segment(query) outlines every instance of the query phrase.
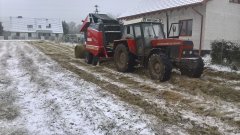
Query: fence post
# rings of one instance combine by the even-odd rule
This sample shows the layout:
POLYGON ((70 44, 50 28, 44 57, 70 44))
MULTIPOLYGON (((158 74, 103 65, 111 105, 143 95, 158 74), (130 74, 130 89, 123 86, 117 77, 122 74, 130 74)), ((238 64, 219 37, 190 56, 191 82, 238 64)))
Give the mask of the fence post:
POLYGON ((221 53, 221 64, 223 64, 223 44, 224 44, 222 39, 221 53))

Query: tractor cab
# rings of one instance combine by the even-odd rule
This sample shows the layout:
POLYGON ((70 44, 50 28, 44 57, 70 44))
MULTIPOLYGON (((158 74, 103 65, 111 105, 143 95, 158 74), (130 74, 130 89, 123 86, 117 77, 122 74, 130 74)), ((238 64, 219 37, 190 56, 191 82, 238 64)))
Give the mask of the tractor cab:
POLYGON ((165 35, 163 31, 163 27, 162 23, 158 22, 158 20, 150 22, 146 22, 148 21, 131 24, 129 24, 124 26, 123 37, 130 39, 134 39, 136 43, 136 55, 140 56, 144 56, 148 55, 149 51, 152 47, 151 41, 158 39, 165 39, 165 35))

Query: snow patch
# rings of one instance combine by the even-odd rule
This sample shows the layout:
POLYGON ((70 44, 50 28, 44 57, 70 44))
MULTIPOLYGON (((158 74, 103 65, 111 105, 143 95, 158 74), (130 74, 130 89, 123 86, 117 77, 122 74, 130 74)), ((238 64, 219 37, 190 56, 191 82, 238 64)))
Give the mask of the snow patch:
POLYGON ((210 55, 205 55, 203 58, 205 65, 205 67, 207 67, 214 70, 218 71, 227 72, 234 72, 240 74, 240 71, 237 71, 233 70, 229 67, 221 65, 214 64, 213 65, 211 61, 212 59, 210 55))

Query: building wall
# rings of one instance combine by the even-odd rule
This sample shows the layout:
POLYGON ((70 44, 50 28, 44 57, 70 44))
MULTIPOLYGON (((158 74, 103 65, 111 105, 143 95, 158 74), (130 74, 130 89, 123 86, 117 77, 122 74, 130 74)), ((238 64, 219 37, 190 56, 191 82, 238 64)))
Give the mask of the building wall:
POLYGON ((31 33, 31 37, 28 36, 28 33, 23 32, 19 32, 19 36, 17 36, 17 32, 10 32, 10 33, 9 37, 10 35, 10 39, 27 39, 25 40, 32 39, 37 39, 38 38, 36 33, 31 33))
MULTIPOLYGON (((58 19, 37 18, 18 17, 6 17, 1 19, 2 22, 3 21, 4 30, 8 32, 8 33, 5 34, 6 39, 38 39, 40 38, 37 33, 61 33, 58 35, 62 35, 63 33, 62 22, 58 19), (28 33, 31 33, 31 37, 28 36, 28 33), (21 35, 17 36, 17 32, 21 33, 19 34, 21 35)), ((56 34, 51 34, 52 36, 50 37, 55 38, 56 34)), ((44 40, 45 39, 49 39, 50 36, 45 36, 44 40)), ((61 37, 63 36, 58 36, 61 37)))
POLYGON ((51 33, 50 36, 45 36, 47 37, 42 36, 42 38, 37 36, 39 35, 38 34, 33 32, 34 33, 30 33, 32 34, 30 38, 28 35, 28 33, 24 32, 19 32, 19 35, 18 37, 17 34, 18 32, 8 32, 8 34, 4 35, 8 38, 6 39, 23 39, 21 40, 25 39, 27 40, 36 39, 51 40, 60 40, 63 36, 64 35, 60 33, 56 34, 58 33, 51 33), (58 38, 57 36, 58 34, 58 38))
MULTIPOLYGON (((171 25, 171 23, 177 23, 181 20, 184 20, 193 19, 193 25, 192 32, 192 36, 181 36, 180 39, 191 40, 194 42, 194 49, 198 50, 200 45, 200 40, 201 22, 201 16, 195 12, 192 8, 193 7, 188 7, 190 8, 185 8, 177 9, 170 11, 168 11, 169 19, 169 28, 171 25)), ((164 31, 166 36, 167 32, 167 21, 166 12, 158 12, 160 13, 149 14, 141 16, 138 17, 141 18, 143 17, 148 18, 153 18, 160 19, 162 20, 164 25, 164 31)), ((194 9, 195 9, 204 15, 204 20, 205 18, 206 10, 206 6, 204 5, 200 6, 195 6, 194 9)), ((205 24, 203 24, 203 27, 205 27, 205 24)), ((136 19, 135 17, 134 19, 136 19)))
POLYGON ((205 40, 204 48, 209 49, 210 49, 210 43, 214 40, 223 40, 221 39, 236 41, 236 42, 240 42, 240 4, 233 3, 229 3, 229 0, 211 0, 207 3, 206 10, 206 24, 204 40, 205 40))

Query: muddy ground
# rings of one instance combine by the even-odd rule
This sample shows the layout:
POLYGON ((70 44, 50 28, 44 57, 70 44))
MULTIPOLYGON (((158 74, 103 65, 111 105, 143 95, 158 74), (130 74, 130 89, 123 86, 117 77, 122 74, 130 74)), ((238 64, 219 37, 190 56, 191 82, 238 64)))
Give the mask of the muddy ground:
MULTIPOLYGON (((147 71, 141 68, 136 69, 133 73, 121 73, 117 72, 112 61, 111 60, 101 62, 99 66, 87 65, 83 60, 74 58, 74 47, 72 46, 57 43, 47 42, 37 42, 29 42, 24 46, 36 48, 58 64, 62 68, 73 73, 84 81, 92 83, 99 87, 102 91, 107 93, 107 97, 116 97, 121 102, 125 103, 131 108, 139 108, 142 112, 142 114, 138 116, 146 115, 151 124, 145 129, 151 128, 151 133, 160 134, 207 134, 211 135, 218 134, 240 134, 240 74, 225 72, 220 72, 209 69, 205 69, 203 76, 199 79, 195 79, 180 75, 178 71, 173 71, 173 72, 170 82, 161 82, 150 80, 147 71)), ((10 118, 18 117, 20 115, 18 106, 11 103, 15 100, 12 100, 8 104, 14 110, 10 118)), ((116 132, 108 132, 111 134, 118 133, 127 134, 119 128, 116 132)), ((107 130, 116 129, 116 125, 112 125, 107 130)), ((14 91, 7 91, 11 93, 13 99, 15 98, 14 91)), ((28 132, 23 128, 19 128, 20 132, 28 132)), ((3 60, 13 56, 6 56, 0 58, 3 60)), ((132 134, 138 134, 141 133, 133 130, 132 134)), ((1 102, 0 104, 0 115, 1 113, 1 102)), ((1 65, 6 65, 3 61, 1 65)), ((7 75, 4 79, 4 80, 8 79, 7 75)), ((1 101, 3 105, 6 102, 1 101)), ((4 74, 5 70, 0 73, 4 74)), ((29 54, 33 52, 25 52, 29 54)))

